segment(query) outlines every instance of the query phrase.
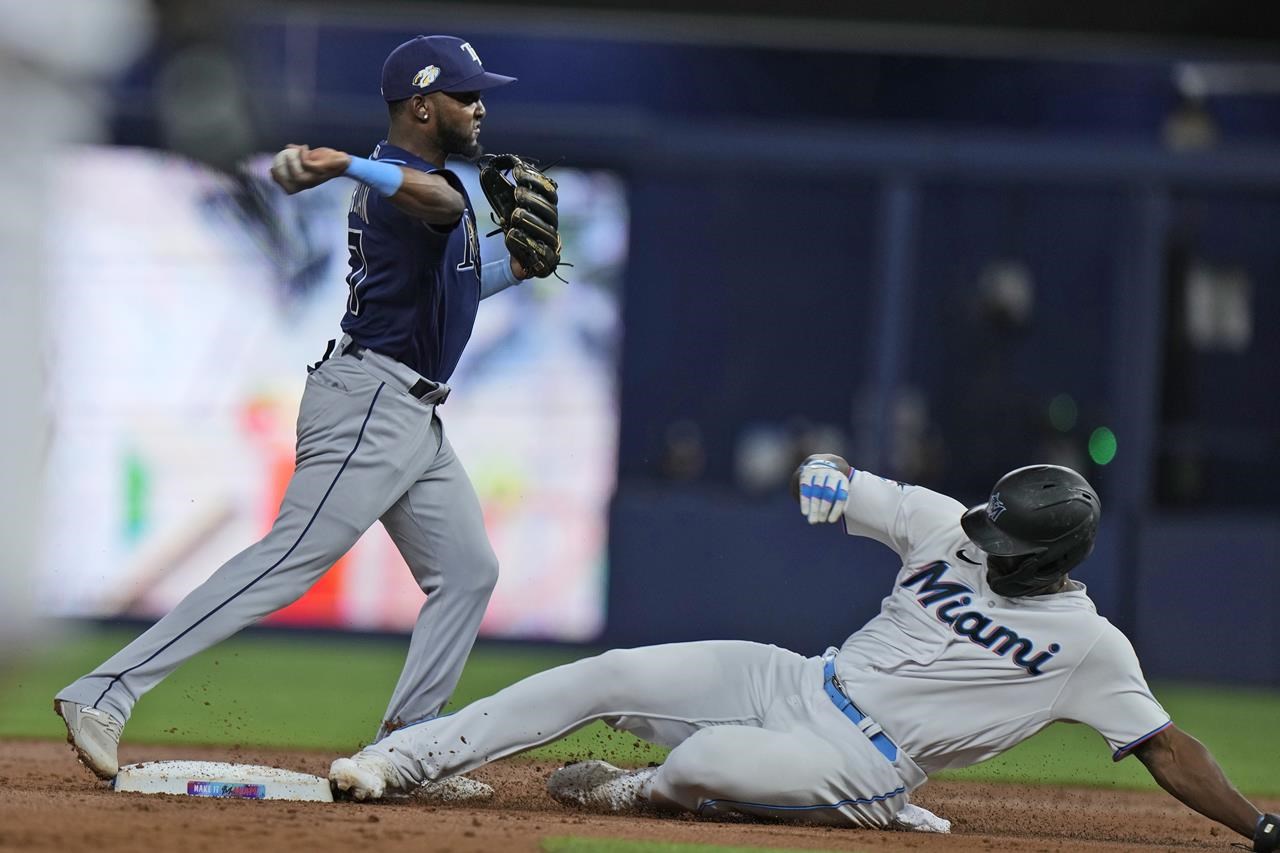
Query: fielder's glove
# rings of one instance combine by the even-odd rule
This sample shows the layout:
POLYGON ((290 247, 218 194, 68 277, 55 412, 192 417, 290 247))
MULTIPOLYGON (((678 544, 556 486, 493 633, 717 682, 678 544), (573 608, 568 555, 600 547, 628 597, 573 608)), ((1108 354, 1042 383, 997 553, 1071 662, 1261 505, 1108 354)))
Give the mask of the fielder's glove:
POLYGON ((801 467, 799 480, 800 510, 810 524, 835 522, 842 517, 849 495, 849 479, 834 462, 823 459, 813 459, 805 462, 801 467))
POLYGON ((1252 850, 1256 853, 1272 853, 1280 849, 1280 815, 1269 813, 1264 813, 1259 820, 1255 829, 1252 850))
POLYGON ((506 249, 531 276, 543 277, 552 276, 560 262, 561 240, 558 230, 557 184, 528 162, 514 154, 486 155, 481 159, 479 177, 481 186, 492 208, 495 222, 503 234, 506 249))

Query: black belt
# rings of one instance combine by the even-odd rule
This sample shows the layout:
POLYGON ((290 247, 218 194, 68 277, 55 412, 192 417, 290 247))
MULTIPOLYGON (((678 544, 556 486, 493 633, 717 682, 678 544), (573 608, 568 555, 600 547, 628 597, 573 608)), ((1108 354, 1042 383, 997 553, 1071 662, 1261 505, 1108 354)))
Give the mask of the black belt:
MULTIPOLYGON (((441 387, 438 383, 430 382, 420 377, 407 391, 411 395, 421 400, 441 387)), ((350 341, 343 351, 342 355, 350 355, 362 360, 366 352, 373 352, 366 347, 354 341, 350 341)), ((336 347, 336 341, 332 339, 328 342, 323 358, 317 364, 307 370, 310 372, 319 367, 320 364, 329 359, 336 347)), ((443 404, 449 395, 447 391, 434 403, 438 405, 443 404)))

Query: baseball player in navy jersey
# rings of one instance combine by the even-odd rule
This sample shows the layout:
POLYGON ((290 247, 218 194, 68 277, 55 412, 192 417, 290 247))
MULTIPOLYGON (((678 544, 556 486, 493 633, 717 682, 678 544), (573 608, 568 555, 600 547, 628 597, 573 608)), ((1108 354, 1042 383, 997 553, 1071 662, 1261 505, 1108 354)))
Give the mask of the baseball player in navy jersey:
POLYGON ((1099 498, 1082 476, 1049 464, 1018 469, 1000 478, 987 502, 970 509, 942 494, 852 470, 840 456, 819 455, 806 460, 792 482, 802 512, 811 524, 842 522, 849 534, 873 538, 894 550, 903 562, 879 614, 838 647, 813 658, 754 642, 711 641, 616 650, 535 675, 453 714, 406 728, 331 766, 331 783, 357 798, 372 798, 461 772, 561 737, 594 719, 672 749, 662 766, 627 772, 597 760, 568 765, 547 780, 551 796, 568 804, 615 811, 643 805, 711 814, 730 812, 841 825, 947 831, 950 823, 910 803, 910 794, 933 773, 991 759, 1059 720, 1087 724, 1101 734, 1116 760, 1136 754, 1160 785, 1185 804, 1253 840, 1255 851, 1280 850, 1280 820, 1261 813, 1236 792, 1203 745, 1176 727, 1149 689, 1128 639, 1096 611, 1083 586, 1067 574, 1091 553, 1100 518, 1099 498))
POLYGON ((389 133, 366 160, 334 149, 291 145, 276 156, 271 176, 289 194, 344 176, 357 182, 348 216, 349 291, 341 338, 310 373, 298 414, 296 468, 276 521, 265 538, 231 559, 157 624, 101 666, 58 693, 55 702, 79 758, 103 779, 116 775, 118 737, 137 700, 185 660, 299 598, 376 520, 381 520, 428 597, 415 626, 406 662, 377 734, 436 716, 456 685, 497 578, 498 565, 484 530, 480 505, 461 463, 452 450, 438 410, 450 393, 448 381, 470 337, 480 300, 520 281, 526 271, 509 256, 481 265, 474 210, 461 181, 444 167, 447 156, 478 157, 484 91, 515 79, 487 72, 471 44, 450 36, 417 37, 392 51, 382 70, 382 92, 390 113, 389 133))

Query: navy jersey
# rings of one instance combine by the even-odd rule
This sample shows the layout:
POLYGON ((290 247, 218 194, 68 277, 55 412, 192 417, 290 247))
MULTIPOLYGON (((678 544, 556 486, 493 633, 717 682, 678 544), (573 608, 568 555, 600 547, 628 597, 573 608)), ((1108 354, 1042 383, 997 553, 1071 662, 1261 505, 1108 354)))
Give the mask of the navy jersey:
MULTIPOLYGON (((356 343, 402 362, 430 380, 447 383, 471 335, 480 299, 479 245, 471 203, 461 183, 449 173, 450 183, 463 195, 466 207, 459 223, 452 227, 430 225, 399 210, 386 198, 360 184, 355 191, 348 216, 349 299, 341 327, 356 343)), ((421 158, 383 141, 375 149, 370 158, 430 172, 442 172, 421 158)))

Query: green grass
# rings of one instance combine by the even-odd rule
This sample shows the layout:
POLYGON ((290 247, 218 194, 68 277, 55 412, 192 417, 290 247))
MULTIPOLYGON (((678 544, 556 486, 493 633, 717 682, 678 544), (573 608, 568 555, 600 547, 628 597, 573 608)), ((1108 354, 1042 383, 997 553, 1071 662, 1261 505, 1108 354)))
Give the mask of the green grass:
MULTIPOLYGON (((321 637, 266 632, 233 638, 189 661, 137 703, 124 737, 134 743, 249 745, 323 749, 348 754, 373 737, 402 666, 407 639, 321 637)), ((52 713, 52 697, 59 689, 103 662, 136 635, 136 631, 90 628, 62 638, 42 654, 29 656, 18 672, 0 684, 0 737, 63 738, 62 720, 52 713)), ((571 649, 481 645, 474 651, 447 711, 460 707, 528 675, 584 656, 588 652, 571 649)), ((596 757, 628 765, 662 760, 666 752, 595 723, 557 743, 533 752, 533 756, 558 759, 596 757)))
MULTIPOLYGON (((1273 730, 1280 717, 1280 691, 1271 690, 1164 684, 1156 683, 1152 690, 1178 726, 1202 741, 1219 761, 1234 784, 1243 792, 1256 795, 1280 795, 1280 780, 1258 739, 1273 730)), ((1135 757, 1113 763, 1110 749, 1097 733, 1083 725, 1057 724, 999 757, 971 768, 940 774, 940 778, 1157 789, 1157 785, 1135 757)))
POLYGON ((823 851, 805 851, 771 848, 715 845, 580 837, 552 837, 543 840, 541 846, 544 853, 823 853, 823 851))
MULTIPOLYGON (((279 633, 237 637, 191 660, 139 703, 124 735, 128 741, 143 743, 281 746, 350 752, 372 737, 400 670, 407 640, 315 637, 279 633)), ((1155 692, 1180 727, 1204 741, 1242 792, 1257 795, 1280 795, 1280 780, 1259 741, 1280 719, 1280 691, 1157 684, 1155 692)), ((1080 725, 1056 725, 1004 755, 977 767, 946 773, 941 778, 1144 788, 1156 787, 1136 758, 1112 763, 1109 750, 1097 734, 1080 725)), ((62 738, 62 724, 51 711, 51 698, 58 689, 99 664, 132 638, 133 631, 92 629, 59 639, 0 687, 0 737, 62 738)), ((581 657, 582 650, 480 645, 472 655, 450 707, 459 707, 529 674, 581 657)), ((661 761, 666 752, 596 724, 531 754, 546 759, 600 757, 626 766, 661 761)))

